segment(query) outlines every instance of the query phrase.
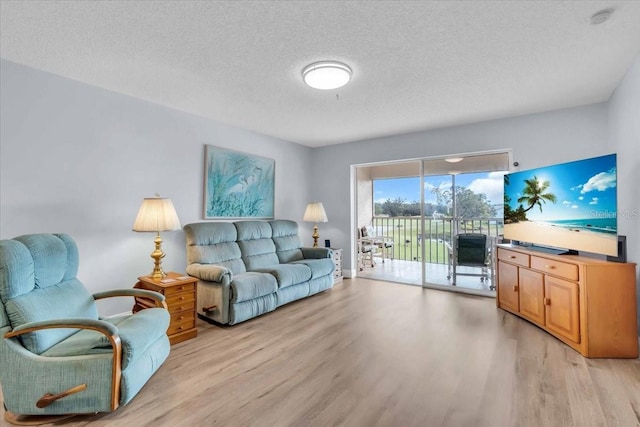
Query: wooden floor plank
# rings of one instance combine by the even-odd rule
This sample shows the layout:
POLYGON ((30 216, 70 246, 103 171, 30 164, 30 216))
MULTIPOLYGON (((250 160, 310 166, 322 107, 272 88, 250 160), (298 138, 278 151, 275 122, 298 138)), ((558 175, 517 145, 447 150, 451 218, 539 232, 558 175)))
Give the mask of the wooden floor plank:
POLYGON ((113 413, 78 417, 54 425, 77 426, 103 426, 124 425, 147 426, 436 426, 640 426, 640 362, 636 360, 588 360, 535 326, 495 307, 496 300, 365 279, 346 280, 329 291, 286 305, 269 314, 232 327, 221 327, 198 321, 198 337, 173 346, 168 360, 131 403, 113 413))

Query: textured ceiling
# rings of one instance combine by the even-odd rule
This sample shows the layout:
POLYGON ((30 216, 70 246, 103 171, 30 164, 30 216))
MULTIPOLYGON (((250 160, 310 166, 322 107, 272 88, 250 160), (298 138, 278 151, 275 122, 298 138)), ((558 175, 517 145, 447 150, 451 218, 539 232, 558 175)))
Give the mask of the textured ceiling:
POLYGON ((640 50, 640 1, 304 1, 100 1, 0 1, 0 54, 2 58, 226 123, 310 146, 320 146, 588 104, 607 100, 640 50), (307 63, 332 58, 349 64, 353 70, 352 83, 335 91, 318 91, 303 85, 300 72, 307 63), (616 10, 610 20, 596 27, 589 24, 591 15, 609 6, 616 10))

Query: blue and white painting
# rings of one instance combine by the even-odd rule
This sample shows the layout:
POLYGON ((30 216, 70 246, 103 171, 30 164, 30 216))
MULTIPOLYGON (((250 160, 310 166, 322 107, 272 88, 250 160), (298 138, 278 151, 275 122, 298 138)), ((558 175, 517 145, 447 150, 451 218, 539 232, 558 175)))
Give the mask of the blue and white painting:
POLYGON ((268 219, 274 216, 275 160, 207 145, 205 149, 205 184, 204 219, 227 218, 245 218, 268 219))

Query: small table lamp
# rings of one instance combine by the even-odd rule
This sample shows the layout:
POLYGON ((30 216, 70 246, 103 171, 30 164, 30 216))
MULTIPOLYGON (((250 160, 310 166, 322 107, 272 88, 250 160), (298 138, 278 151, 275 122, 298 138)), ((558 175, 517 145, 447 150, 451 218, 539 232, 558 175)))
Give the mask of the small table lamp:
POLYGON ((157 197, 155 198, 145 198, 142 203, 133 226, 133 231, 142 232, 156 232, 155 245, 155 249, 150 255, 154 260, 155 266, 151 275, 154 280, 158 280, 166 276, 166 273, 162 270, 161 265, 162 259, 165 255, 161 248, 162 240, 160 236, 160 231, 179 230, 181 226, 174 206, 170 199, 157 197))
POLYGON ((312 236, 314 241, 313 247, 318 247, 318 241, 319 235, 318 230, 317 223, 322 222, 322 223, 329 222, 324 208, 322 202, 313 202, 308 204, 304 213, 303 221, 307 222, 311 222, 315 224, 314 229, 312 236))

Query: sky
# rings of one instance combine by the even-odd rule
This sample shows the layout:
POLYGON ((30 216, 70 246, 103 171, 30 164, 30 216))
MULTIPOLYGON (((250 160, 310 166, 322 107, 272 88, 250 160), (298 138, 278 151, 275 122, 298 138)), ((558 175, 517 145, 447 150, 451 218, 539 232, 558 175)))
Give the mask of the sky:
MULTIPOLYGON (((477 193, 484 193, 492 204, 503 205, 503 178, 504 172, 495 172, 485 173, 469 173, 456 175, 456 186, 461 186, 466 187, 477 193)), ((400 178, 377 180, 374 181, 374 195, 375 201, 381 203, 389 199, 395 199, 399 197, 409 202, 420 202, 420 180, 418 176, 412 178, 400 178)), ((425 194, 425 202, 435 204, 437 200, 435 195, 432 190, 439 187, 444 190, 451 188, 451 175, 445 175, 443 176, 426 176, 424 180, 425 194)))
POLYGON ((510 184, 506 190, 511 200, 510 204, 513 210, 518 206, 517 199, 521 197, 525 179, 537 177, 539 181, 547 181, 551 184, 546 191, 555 195, 557 199, 556 203, 547 202, 542 205, 542 214, 537 206, 527 212, 527 219, 533 220, 587 219, 597 217, 605 217, 616 214, 617 191, 616 166, 616 155, 609 155, 525 171, 510 174, 510 184))

